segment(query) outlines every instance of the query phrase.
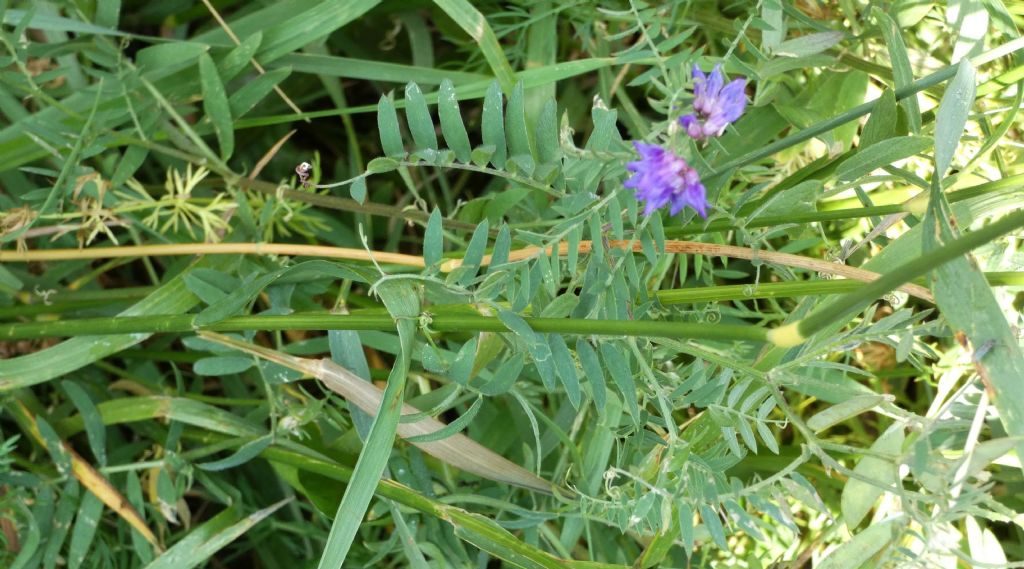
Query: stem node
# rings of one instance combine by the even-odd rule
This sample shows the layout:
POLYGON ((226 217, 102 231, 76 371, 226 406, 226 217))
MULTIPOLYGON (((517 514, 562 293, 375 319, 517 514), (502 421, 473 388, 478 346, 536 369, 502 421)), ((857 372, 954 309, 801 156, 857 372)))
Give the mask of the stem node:
POLYGON ((801 333, 799 329, 799 321, 778 327, 768 331, 767 336, 768 340, 773 344, 779 347, 785 348, 792 347, 802 344, 806 339, 801 333))

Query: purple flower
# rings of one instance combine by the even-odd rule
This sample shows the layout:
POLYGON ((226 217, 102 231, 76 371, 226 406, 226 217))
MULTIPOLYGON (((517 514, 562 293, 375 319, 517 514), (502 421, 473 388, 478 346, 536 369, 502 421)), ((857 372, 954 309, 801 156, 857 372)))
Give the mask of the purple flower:
POLYGON ((623 185, 636 190, 636 199, 646 201, 643 215, 649 215, 659 208, 671 203, 670 215, 675 215, 688 205, 705 218, 708 205, 706 198, 706 191, 696 171, 682 158, 670 151, 659 146, 638 142, 633 142, 641 160, 627 163, 626 168, 634 173, 623 185))
POLYGON ((695 113, 680 117, 679 121, 689 136, 697 140, 720 136, 728 125, 736 121, 743 113, 747 103, 744 91, 747 79, 735 79, 725 86, 720 64, 716 65, 708 78, 695 64, 693 69, 694 87, 694 99, 693 106, 695 113))

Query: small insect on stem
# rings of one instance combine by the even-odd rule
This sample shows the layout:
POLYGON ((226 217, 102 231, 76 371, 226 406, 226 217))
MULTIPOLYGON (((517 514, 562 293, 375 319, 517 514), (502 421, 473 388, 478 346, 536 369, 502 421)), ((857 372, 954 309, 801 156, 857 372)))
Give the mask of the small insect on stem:
POLYGON ((295 171, 298 176, 301 183, 304 188, 309 188, 309 181, 310 173, 312 169, 312 165, 307 162, 301 162, 295 169, 295 171))

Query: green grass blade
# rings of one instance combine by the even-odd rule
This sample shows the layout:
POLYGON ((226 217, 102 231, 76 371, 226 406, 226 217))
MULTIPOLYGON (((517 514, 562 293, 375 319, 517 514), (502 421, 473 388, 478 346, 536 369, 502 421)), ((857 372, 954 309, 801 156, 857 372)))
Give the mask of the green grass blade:
POLYGON ((483 516, 464 512, 460 524, 455 527, 455 534, 460 538, 474 545, 482 550, 487 551, 500 558, 508 560, 513 566, 525 569, 564 569, 567 565, 562 561, 541 551, 534 555, 528 556, 523 555, 521 551, 525 544, 516 539, 513 535, 493 521, 483 516))
MULTIPOLYGON (((148 334, 123 334, 117 335, 77 337, 67 340, 55 346, 25 355, 0 361, 0 393, 45 382, 88 365, 96 361, 137 344, 148 338, 148 334)), ((186 287, 183 275, 178 275, 142 300, 120 313, 121 316, 139 316, 181 314, 196 306, 200 301, 186 287)), ((208 257, 195 266, 214 268, 227 265, 228 258, 213 259, 208 257)))
MULTIPOLYGON (((80 503, 81 487, 78 481, 72 477, 64 486, 54 514, 52 531, 48 533, 46 546, 43 555, 42 561, 45 568, 54 568, 57 564, 57 560, 63 547, 68 534, 73 525, 72 521, 80 503)), ((149 543, 139 534, 140 540, 149 548, 149 543)))
POLYGON ((377 290, 392 316, 397 319, 398 331, 401 343, 401 350, 390 374, 379 410, 375 416, 368 437, 354 469, 352 477, 339 506, 318 566, 321 569, 331 569, 343 566, 360 525, 356 520, 362 520, 389 458, 396 435, 404 398, 406 380, 409 369, 415 329, 414 319, 419 316, 419 305, 416 292, 411 286, 399 281, 385 281, 377 286, 377 290))
POLYGON ((877 554, 890 545, 900 534, 906 523, 902 517, 896 517, 870 526, 833 551, 816 566, 820 569, 850 569, 862 566, 867 563, 877 554))
MULTIPOLYGON (((379 4, 381 0, 326 0, 310 7, 309 2, 299 3, 295 10, 290 13, 291 17, 276 21, 268 28, 263 30, 264 38, 257 58, 262 62, 269 62, 274 60, 327 36, 361 16, 379 4)), ((241 37, 247 35, 235 29, 236 34, 241 37)), ((263 21, 273 21, 268 17, 263 17, 263 21)))
MULTIPOLYGON (((559 12, 553 9, 551 0, 543 0, 535 3, 531 6, 531 16, 538 19, 531 24, 527 32, 527 43, 525 69, 541 68, 552 65, 557 62, 559 40, 558 33, 559 12)), ((535 127, 542 112, 546 105, 556 97, 556 85, 552 83, 535 86, 525 92, 525 103, 527 122, 531 127, 535 127)))
POLYGON ((237 467, 251 460, 257 456, 273 442, 273 435, 267 434, 244 444, 240 447, 231 455, 218 460, 200 463, 195 465, 202 470, 213 472, 224 470, 237 467))
POLYGON ((439 7, 450 17, 478 44, 483 55, 490 66, 495 77, 505 92, 511 92, 515 82, 515 76, 512 68, 506 57, 502 47, 485 17, 468 0, 434 0, 435 4, 439 7))
MULTIPOLYGON (((1024 355, 998 301, 977 264, 966 255, 938 267, 931 275, 937 306, 952 329, 965 335, 970 343, 972 361, 999 414, 999 418, 1008 434, 1018 437, 1024 435, 1024 395, 1020 389, 1020 378, 1024 377, 1024 355)), ((947 244, 952 237, 949 219, 944 215, 942 207, 930 207, 922 226, 933 227, 931 219, 940 224, 939 233, 947 244)), ((926 249, 939 246, 934 237, 926 240, 926 249)), ((1017 452, 1024 457, 1024 443, 1017 443, 1017 452)), ((957 217, 958 223, 963 223, 964 219, 957 217)))
MULTIPOLYGON (((851 477, 846 481, 841 496, 841 510, 848 528, 856 528, 882 495, 884 490, 879 486, 851 477)), ((884 486, 895 487, 901 483, 897 465, 893 461, 871 456, 863 456, 856 466, 853 472, 873 480, 884 486)), ((903 423, 896 422, 883 432, 871 447, 872 451, 884 454, 899 456, 902 451, 902 446, 905 438, 903 423)))
POLYGON ((858 152, 841 163, 836 170, 836 176, 841 181, 848 181, 855 180, 879 168, 922 152, 931 148, 933 143, 929 138, 918 136, 905 136, 892 138, 878 142, 858 152))
POLYGON ((86 492, 81 502, 75 520, 67 555, 67 561, 69 569, 78 569, 86 559, 95 536, 103 510, 103 503, 93 492, 86 492))
POLYGON ((183 539, 147 565, 145 569, 189 569, 200 565, 216 553, 243 535, 261 521, 291 501, 289 498, 253 513, 240 520, 237 511, 233 508, 226 509, 206 523, 193 530, 183 539))
MULTIPOLYGON (((535 69, 528 69, 516 74, 516 79, 523 81, 524 89, 550 84, 580 76, 605 67, 616 65, 616 58, 589 58, 580 60, 560 63, 535 69)), ((306 118, 321 118, 341 115, 373 112, 378 108, 374 105, 361 105, 343 109, 308 112, 300 115, 294 114, 270 116, 239 120, 236 124, 236 128, 250 128, 269 125, 287 123, 306 118)), ((458 85, 456 89, 457 99, 463 100, 484 98, 493 80, 485 80, 458 85)), ((424 96, 428 103, 437 101, 437 93, 426 93, 424 96)), ((396 107, 404 107, 405 101, 395 101, 396 107)), ((0 150, 6 150, 4 146, 0 144, 0 150)), ((0 160, 6 158, 0 153, 0 160)), ((16 151, 17 147, 10 150, 16 151)), ((0 162, 0 167, 5 163, 0 162)))
POLYGON ((483 401, 482 397, 478 397, 466 412, 461 415, 455 420, 438 430, 427 434, 406 437, 406 440, 411 443, 423 443, 441 441, 459 433, 465 429, 473 419, 479 411, 483 401))
POLYGON ((262 33, 256 32, 246 38, 236 47, 220 60, 217 66, 218 72, 223 81, 229 81, 251 65, 251 61, 255 55, 262 41, 262 33))
POLYGON ((820 411, 806 421, 807 427, 814 431, 821 431, 879 406, 890 399, 883 395, 871 394, 848 399, 838 404, 820 411))
MULTIPOLYGON (((124 397, 102 402, 96 406, 104 425, 109 426, 152 420, 173 421, 196 427, 210 433, 217 433, 245 440, 249 440, 264 435, 265 429, 221 408, 202 402, 180 397, 158 396, 141 396, 139 397, 124 397)), ((80 433, 83 428, 83 419, 80 414, 62 419, 56 426, 63 437, 68 438, 80 433)))
POLYGON ((964 129, 971 109, 974 103, 976 90, 975 72, 970 60, 964 59, 959 64, 957 74, 947 87, 936 114, 935 135, 935 176, 940 177, 944 176, 952 161, 956 150, 964 133, 964 129))
MULTIPOLYGON (((875 8, 872 13, 877 21, 888 46, 888 50, 893 67, 893 73, 896 90, 908 88, 914 81, 913 73, 906 46, 901 35, 901 30, 894 20, 882 10, 875 8)), ((905 112, 911 132, 916 135, 921 132, 921 115, 916 94, 901 99, 900 104, 905 112)))
POLYGON ((863 150, 878 142, 891 138, 894 134, 898 118, 898 111, 894 91, 887 88, 884 93, 880 96, 865 125, 861 132, 858 144, 858 149, 863 150))
POLYGON ((232 118, 227 96, 225 89, 212 58, 204 52, 199 59, 200 78, 202 87, 204 111, 211 121, 220 146, 220 157, 226 161, 234 153, 234 131, 232 118))
MULTIPOLYGON (((51 31, 108 36, 128 37, 132 35, 114 29, 69 18, 48 14, 41 14, 35 13, 28 23, 31 28, 43 31, 51 31)), ((11 9, 4 11, 2 22, 7 25, 17 25, 28 12, 24 10, 11 9)))
POLYGON ((267 67, 288 67, 297 73, 306 73, 343 78, 396 83, 402 85, 412 82, 421 85, 438 85, 447 80, 457 85, 461 85, 489 80, 487 76, 482 74, 453 70, 428 68, 389 62, 368 60, 337 56, 300 53, 292 53, 279 58, 267 67))
MULTIPOLYGON (((309 0, 283 0, 266 5, 261 8, 234 19, 228 19, 227 23, 234 34, 243 40, 254 33, 263 32, 286 21, 297 13, 311 8, 309 0)), ((233 42, 223 28, 213 25, 209 30, 194 36, 193 41, 226 47, 233 46, 233 42)))
POLYGON ((281 82, 289 76, 292 70, 285 67, 273 70, 261 75, 250 81, 229 96, 230 114, 234 117, 240 117, 246 114, 257 104, 261 101, 281 82))
POLYGON ((103 466, 107 463, 106 440, 106 433, 100 413, 84 388, 75 382, 64 380, 62 385, 83 419, 88 440, 94 456, 98 464, 103 466))

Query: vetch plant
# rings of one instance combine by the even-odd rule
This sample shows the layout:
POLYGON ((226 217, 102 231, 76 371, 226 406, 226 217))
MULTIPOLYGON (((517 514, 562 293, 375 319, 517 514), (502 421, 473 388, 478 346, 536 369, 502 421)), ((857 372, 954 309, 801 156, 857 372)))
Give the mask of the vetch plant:
POLYGON ((8 69, 0 93, 0 379, 0 567, 197 567, 211 564, 432 567, 991 567, 1019 565, 1024 406, 1020 341, 1022 186, 1020 16, 1002 2, 816 6, 807 3, 477 2, 438 0, 414 7, 374 0, 237 4, 199 0, 166 8, 102 1, 78 4, 13 1, 0 10, 0 54, 8 69))

